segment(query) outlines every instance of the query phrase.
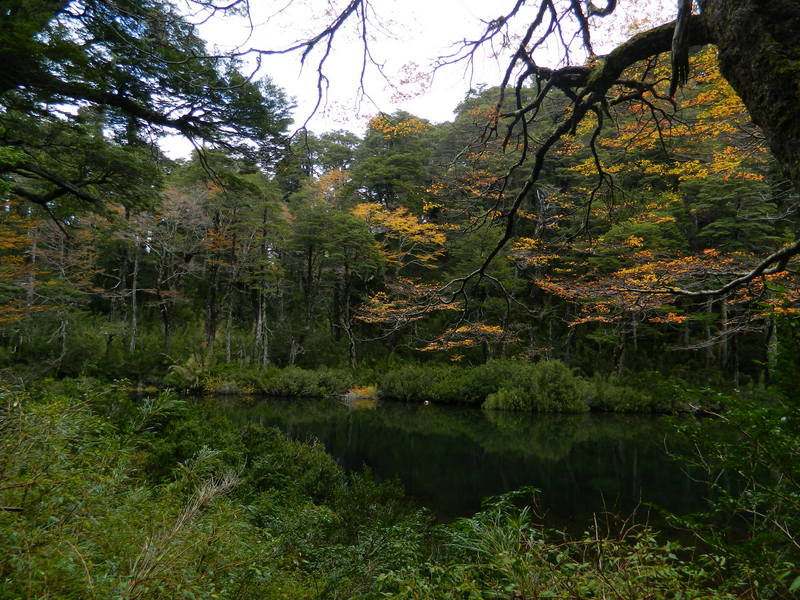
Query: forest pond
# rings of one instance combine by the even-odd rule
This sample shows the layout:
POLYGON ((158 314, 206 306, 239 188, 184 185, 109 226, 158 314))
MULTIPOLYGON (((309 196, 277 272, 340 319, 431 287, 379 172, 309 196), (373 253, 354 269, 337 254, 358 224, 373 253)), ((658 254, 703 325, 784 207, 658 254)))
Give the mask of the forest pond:
POLYGON ((411 498, 432 510, 441 521, 469 515, 480 508, 482 499, 529 485, 539 489, 538 510, 543 521, 553 526, 582 527, 594 514, 608 510, 626 516, 639 506, 638 517, 643 518, 652 504, 680 514, 703 508, 706 488, 688 476, 683 466, 668 455, 679 450, 680 440, 670 425, 658 417, 599 414, 569 415, 543 415, 484 411, 477 409, 380 402, 369 408, 353 408, 336 401, 307 401, 271 399, 243 400, 220 399, 231 419, 242 425, 253 422, 280 428, 295 440, 318 439, 346 470, 371 469, 378 478, 398 478, 411 498))

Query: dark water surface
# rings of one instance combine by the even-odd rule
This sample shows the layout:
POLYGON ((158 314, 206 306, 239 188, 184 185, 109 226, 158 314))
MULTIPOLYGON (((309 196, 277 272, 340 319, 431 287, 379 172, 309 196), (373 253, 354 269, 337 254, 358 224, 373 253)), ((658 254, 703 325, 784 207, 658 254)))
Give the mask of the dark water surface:
POLYGON ((538 415, 485 411, 474 409, 381 402, 373 409, 351 409, 336 401, 260 400, 221 400, 234 421, 242 424, 254 422, 278 427, 295 439, 318 438, 346 470, 358 470, 366 466, 380 478, 399 478, 409 496, 433 510, 440 519, 447 520, 478 511, 483 498, 530 485, 540 490, 539 507, 545 521, 557 526, 588 522, 592 514, 608 510, 627 515, 639 505, 651 503, 681 514, 702 508, 705 487, 693 481, 667 453, 678 450, 681 443, 669 425, 657 417, 596 414, 574 415, 538 415))

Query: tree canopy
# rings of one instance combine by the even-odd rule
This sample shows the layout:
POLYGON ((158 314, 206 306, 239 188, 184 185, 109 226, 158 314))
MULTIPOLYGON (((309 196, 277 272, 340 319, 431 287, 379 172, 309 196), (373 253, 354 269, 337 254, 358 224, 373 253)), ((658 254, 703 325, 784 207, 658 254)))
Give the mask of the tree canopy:
POLYGON ((15 160, 6 163, 3 170, 16 175, 15 192, 51 210, 53 201, 67 196, 102 206, 115 182, 131 194, 133 181, 152 178, 152 161, 158 160, 157 139, 169 133, 181 133, 193 142, 226 149, 270 167, 277 160, 289 120, 289 105, 282 92, 268 80, 256 81, 241 72, 242 65, 236 57, 211 55, 202 39, 171 2, 162 0, 126 1, 13 0, 4 4, 0 24, 0 58, 6 66, 0 76, 0 127, 4 128, 0 143, 14 152, 15 160))
MULTIPOLYGON (((230 55, 210 53, 184 14, 198 21, 233 12, 248 16, 247 2, 190 1, 185 14, 165 0, 134 2, 36 0, 5 5, 0 53, 14 68, 4 72, 0 94, 0 153, 8 237, 5 307, 11 338, 32 349, 54 327, 67 332, 87 314, 105 316, 105 355, 124 340, 128 353, 139 352, 141 327, 160 327, 163 349, 171 352, 178 329, 201 330, 197 345, 243 360, 334 363, 344 355, 351 364, 383 344, 391 352, 430 352, 477 361, 498 354, 551 355, 589 365, 577 348, 591 341, 612 349, 608 367, 622 372, 633 349, 722 347, 702 360, 734 370, 737 336, 774 336, 777 316, 796 310, 797 287, 790 260, 798 253, 796 185, 789 148, 776 147, 792 136, 791 106, 773 124, 756 105, 791 80, 794 40, 783 40, 797 12, 788 4, 782 14, 746 1, 682 3, 676 19, 641 30, 603 55, 595 54, 597 23, 619 18, 625 4, 518 0, 438 63, 440 68, 474 59, 482 46, 494 44, 509 62, 500 85, 469 91, 451 123, 436 124, 404 111, 374 115, 362 137, 345 132, 287 134, 289 107, 283 91, 240 70, 275 52, 297 52, 308 62, 316 55, 321 86, 328 76, 325 50, 349 25, 364 33, 375 7, 367 0, 342 1, 312 23, 318 32, 284 48, 242 47, 230 55), (767 50, 753 42, 751 58, 764 70, 743 83, 732 74, 747 58, 726 67, 729 27, 757 26, 775 36, 776 73, 768 78, 767 50), (168 161, 155 143, 169 131, 188 136, 199 148, 190 161, 168 161), (556 67, 542 65, 539 51, 549 40, 561 45, 564 60, 556 67), (23 307, 42 325, 22 326, 23 307), (746 85, 761 86, 760 101, 746 85)), ((362 37, 366 62, 373 37, 362 37)))
MULTIPOLYGON (((745 104, 754 123, 760 127, 781 170, 797 190, 800 185, 800 124, 795 93, 800 79, 800 50, 794 33, 800 25, 800 9, 794 1, 783 0, 765 5, 755 0, 680 0, 674 20, 636 33, 604 55, 595 54, 593 32, 598 21, 619 18, 622 4, 612 0, 602 3, 550 0, 515 0, 508 11, 486 23, 478 36, 465 39, 451 55, 439 58, 439 67, 472 60, 482 47, 494 44, 508 61, 499 97, 483 138, 499 137, 504 147, 514 146, 522 150, 511 171, 529 164, 526 182, 518 188, 504 211, 505 233, 484 264, 488 265, 513 235, 520 206, 536 191, 549 154, 564 137, 575 132, 582 123, 595 122, 595 134, 590 141, 592 148, 603 131, 604 120, 611 118, 607 108, 624 104, 642 106, 655 130, 669 125, 678 106, 671 100, 679 86, 698 73, 689 72, 689 47, 712 44, 716 47, 722 73, 745 104), (554 121, 546 134, 533 125, 548 117, 545 109, 554 94, 564 94, 570 109, 554 121), (556 68, 537 63, 539 49, 554 43, 562 47, 562 63, 556 68), (671 54, 670 72, 656 68, 658 56, 671 54), (579 41, 583 51, 576 51, 574 41, 579 41), (540 132, 535 138, 529 134, 533 128, 540 132), (511 106, 504 100, 507 93, 511 99, 511 106)), ((304 60, 318 44, 330 48, 331 39, 350 22, 362 35, 364 69, 370 58, 367 15, 378 10, 369 0, 349 0, 328 17, 327 25, 317 34, 299 42, 291 48, 302 52, 304 60)), ((800 239, 766 257, 760 266, 731 283, 735 287, 766 273, 783 271, 790 257, 800 253, 800 239)), ((324 70, 328 52, 324 53, 318 65, 321 90, 328 77, 324 70)), ((598 187, 603 186, 607 175, 598 169, 598 187)), ((247 8, 247 2, 239 0, 225 6, 247 8)), ((722 287, 702 292, 722 294, 730 288, 722 287)), ((253 47, 250 52, 261 55, 266 50, 253 47)))

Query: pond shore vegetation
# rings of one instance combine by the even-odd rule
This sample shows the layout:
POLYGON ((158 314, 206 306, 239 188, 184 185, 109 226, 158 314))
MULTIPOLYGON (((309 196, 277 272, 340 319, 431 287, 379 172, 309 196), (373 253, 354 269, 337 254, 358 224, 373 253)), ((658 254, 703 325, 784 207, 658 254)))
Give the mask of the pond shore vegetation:
MULTIPOLYGON (((4 515, 0 521, 4 550, 0 563, 0 597, 127 598, 404 598, 531 597, 565 594, 587 599, 622 590, 629 597, 785 597, 800 586, 793 560, 797 513, 792 507, 797 498, 796 425, 792 408, 782 403, 766 412, 746 402, 729 403, 728 417, 763 454, 758 471, 766 464, 775 471, 768 476, 745 468, 743 488, 722 493, 708 514, 681 518, 681 525, 698 534, 698 548, 669 540, 644 524, 607 517, 586 524, 585 536, 574 539, 540 525, 529 507, 534 491, 522 490, 488 501, 477 515, 434 526, 430 513, 407 502, 397 484, 376 481, 369 472, 346 474, 319 444, 287 440, 281 432, 256 425, 235 426, 214 401, 189 401, 170 392, 139 398, 93 382, 41 382, 27 392, 3 392, 0 487, 4 515)), ((724 454, 703 454, 703 469, 742 468, 751 455, 738 440, 712 442, 702 421, 686 430, 705 449, 725 450, 724 454)))

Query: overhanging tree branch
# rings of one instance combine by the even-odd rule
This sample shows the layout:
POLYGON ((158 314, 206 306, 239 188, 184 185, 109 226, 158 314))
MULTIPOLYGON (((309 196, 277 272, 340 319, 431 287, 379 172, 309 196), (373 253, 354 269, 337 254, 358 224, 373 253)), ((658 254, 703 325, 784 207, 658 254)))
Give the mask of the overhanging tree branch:
POLYGON ((675 295, 698 298, 722 296, 743 286, 758 278, 778 273, 785 271, 791 259, 800 254, 800 238, 765 258, 750 271, 717 288, 700 290, 690 290, 672 287, 651 289, 639 288, 628 288, 627 291, 645 294, 658 295, 675 295))

